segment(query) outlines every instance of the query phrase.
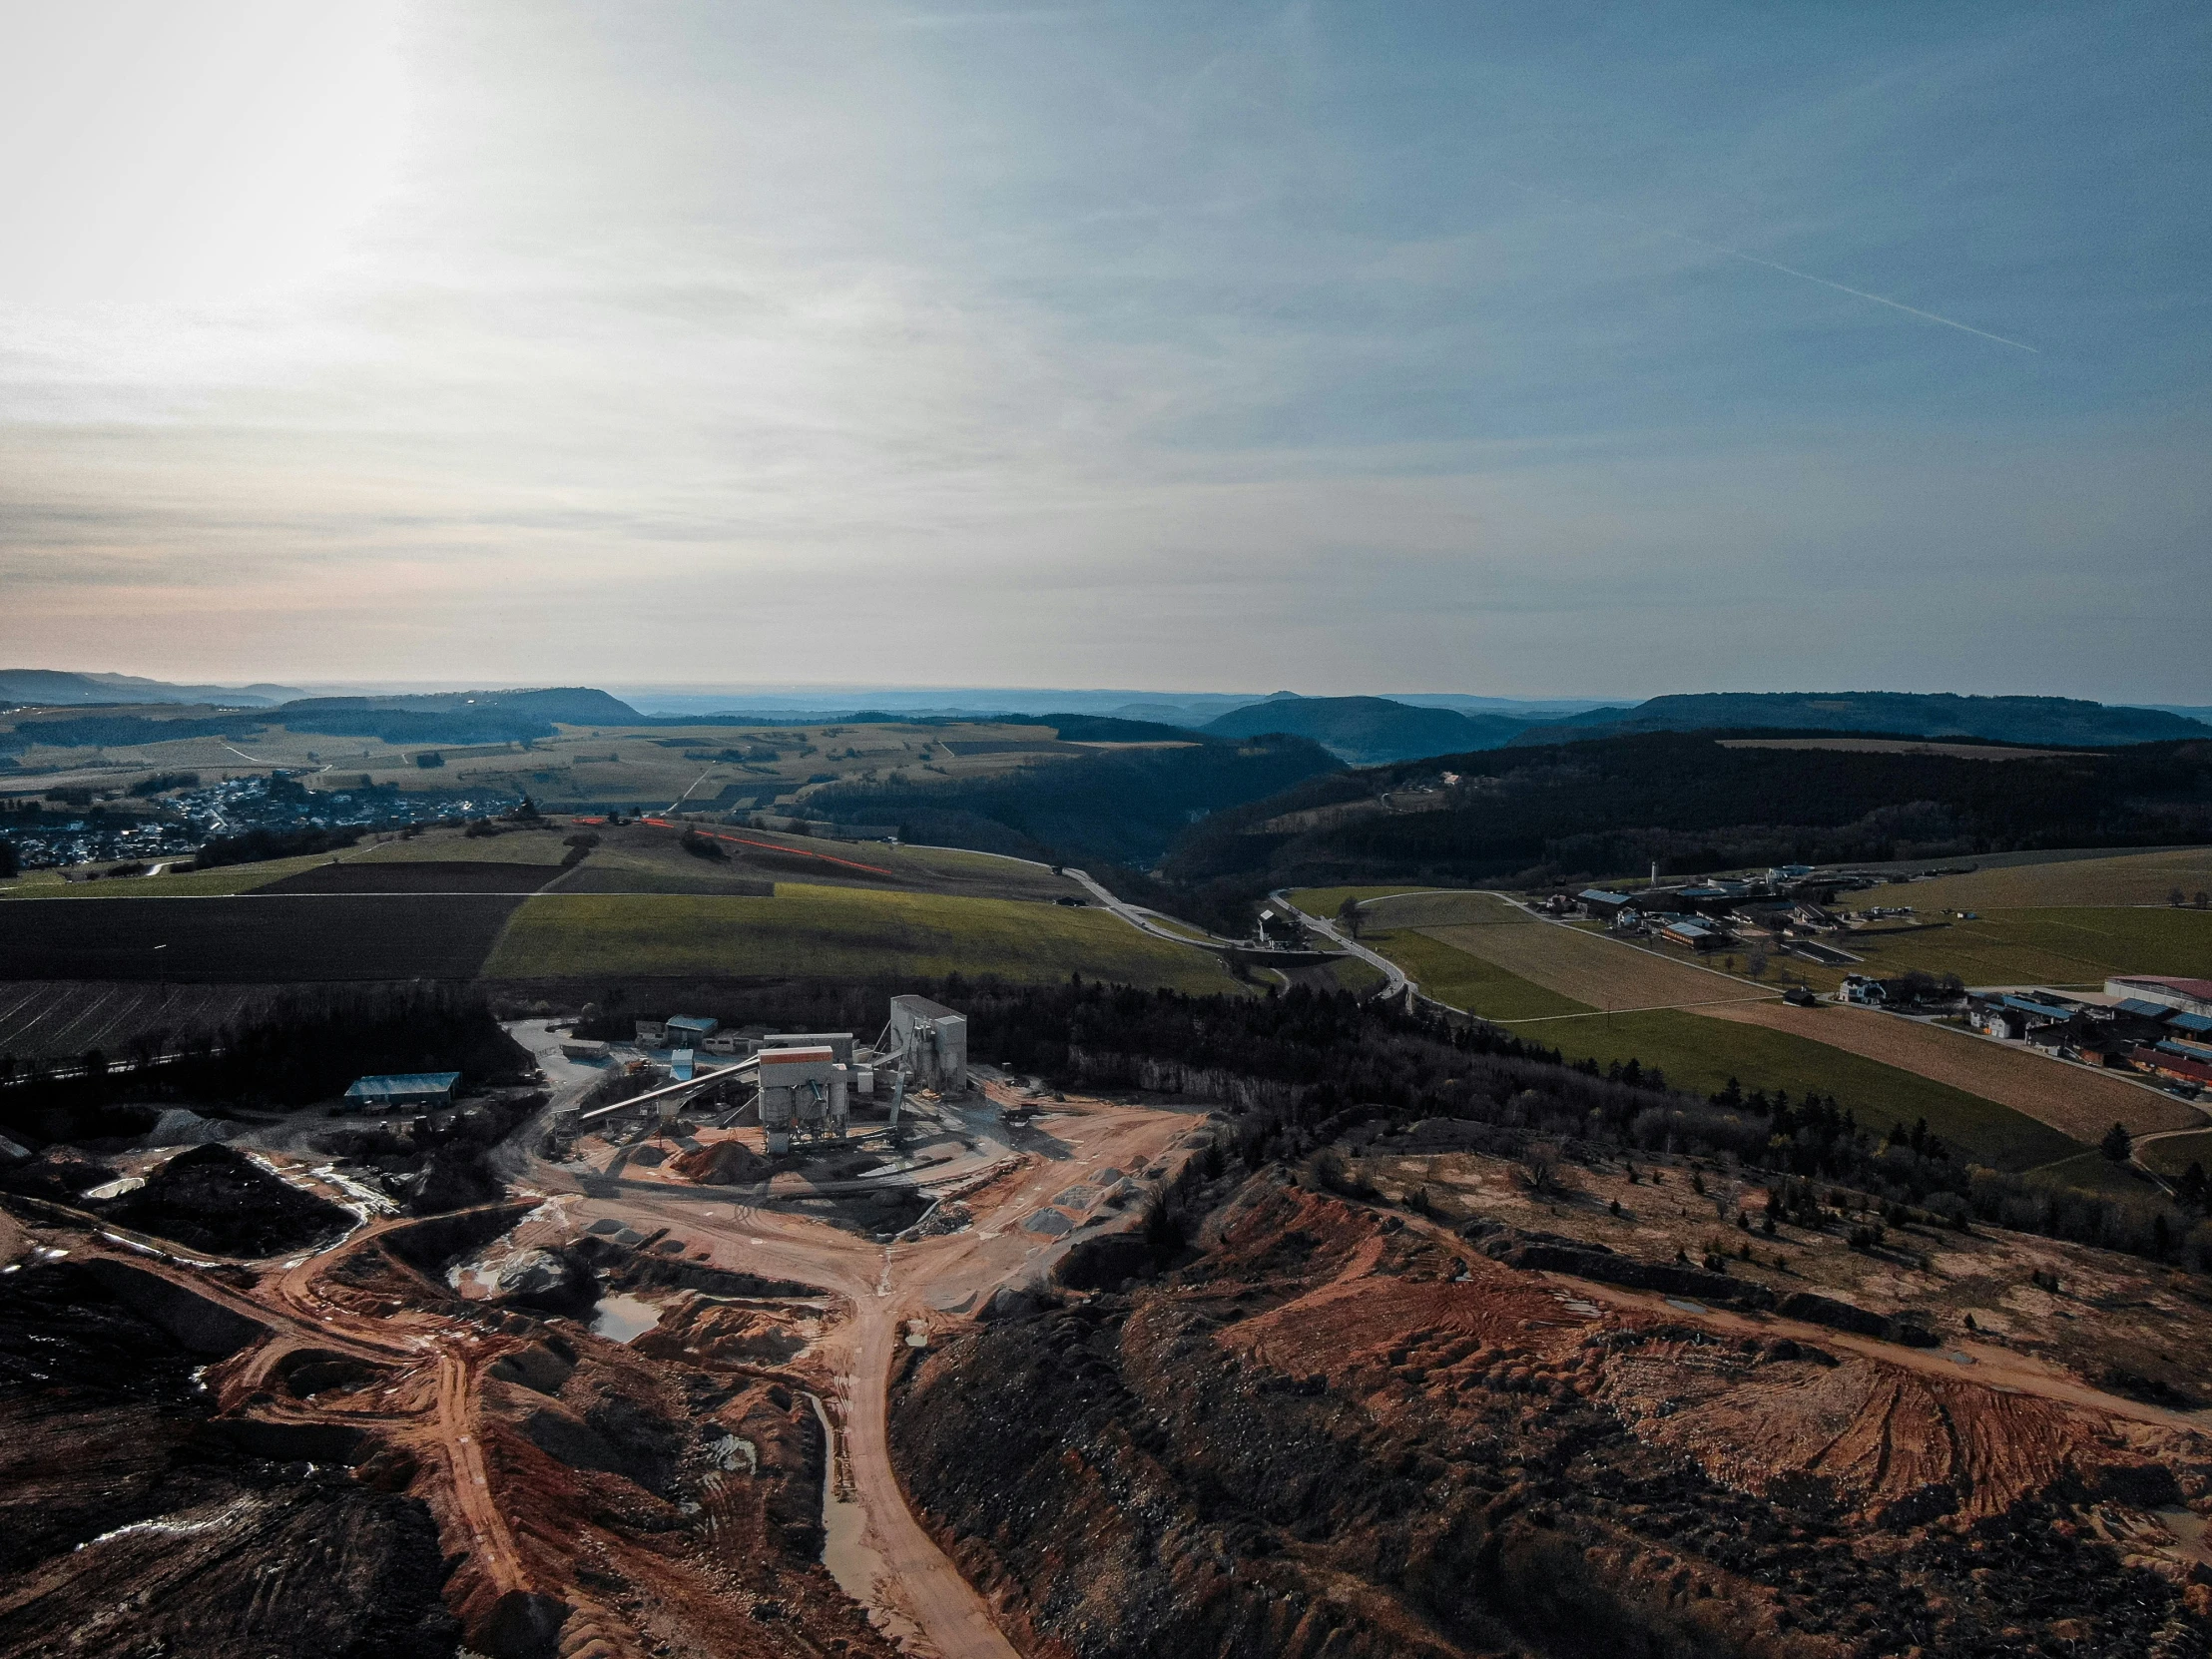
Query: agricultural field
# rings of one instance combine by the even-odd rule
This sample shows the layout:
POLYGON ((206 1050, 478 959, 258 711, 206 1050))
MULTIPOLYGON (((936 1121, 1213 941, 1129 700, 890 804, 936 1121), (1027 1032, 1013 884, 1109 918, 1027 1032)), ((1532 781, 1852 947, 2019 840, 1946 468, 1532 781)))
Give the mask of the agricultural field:
POLYGON ((1490 899, 1498 914, 1487 924, 1434 926, 1422 929, 1430 938, 1496 965, 1591 1008, 1677 1007, 1780 996, 1778 992, 1679 958, 1586 931, 1518 916, 1499 901, 1490 899))
POLYGON ((617 976, 675 976, 868 978, 889 974, 935 977, 955 973, 1032 981, 1057 980, 1077 971, 1087 977, 1194 991, 1232 991, 1236 985, 1213 955, 1145 935, 1100 908, 1072 909, 1011 900, 779 882, 774 897, 689 895, 549 893, 526 901, 513 916, 484 967, 486 978, 528 980, 617 976))
POLYGON ((0 1053, 18 1060, 74 1060, 95 1047, 112 1059, 124 1057, 135 1038, 213 1032, 270 998, 271 987, 56 981, 0 981, 0 1053))
MULTIPOLYGON (((207 783, 280 768, 297 773, 308 789, 337 793, 386 784, 402 790, 515 791, 552 806, 590 803, 709 814, 800 805, 823 782, 884 777, 903 772, 915 778, 972 778, 1131 745, 1065 743, 1050 728, 982 722, 940 727, 905 724, 757 727, 740 722, 726 726, 557 727, 557 736, 520 743, 470 746, 420 743, 396 747, 373 738, 294 732, 273 725, 249 738, 193 737, 170 742, 92 749, 33 746, 18 757, 21 769, 9 786, 26 792, 76 786, 118 790, 155 773, 197 772, 207 783), (418 766, 417 757, 435 754, 443 766, 418 766)), ((101 712, 164 719, 208 717, 208 709, 162 706, 101 712)), ((251 713, 239 717, 241 730, 257 723, 251 713)))
POLYGON ((1911 904, 1923 911, 1949 908, 1983 911, 2095 906, 2166 905, 2170 892, 2178 887, 2186 895, 2212 888, 2212 846, 2127 853, 2103 853, 1997 864, 1995 860, 1976 860, 1984 866, 1969 874, 1920 880, 1846 897, 1847 906, 1883 903, 1911 904))
MULTIPOLYGON (((2212 976, 2212 913, 2186 909, 2110 906, 1982 911, 1976 918, 1913 932, 1845 937, 1836 942, 1865 961, 1853 970, 1887 977, 1916 967, 1936 974, 1956 973, 1967 985, 2042 985, 2098 988, 2110 974, 2137 973, 2212 976)), ((1791 970, 1824 987, 1840 982, 1842 971, 1791 960, 1791 970)))
POLYGON ((1781 1030, 1995 1100, 2088 1144, 2118 1121, 2137 1134, 2205 1124, 2205 1115, 2179 1100, 2108 1073, 2030 1052, 2022 1047, 1870 1010, 1835 1007, 1793 1008, 1781 1003, 1760 1003, 1704 1009, 1711 1018, 1781 1030))
MULTIPOLYGON (((724 856, 704 859, 685 850, 680 828, 648 823, 620 827, 582 826, 602 838, 581 871, 564 883, 563 890, 630 891, 714 891, 722 880, 741 878, 902 889, 946 895, 1039 900, 1088 896, 1078 882, 1027 861, 947 848, 830 840, 744 828, 696 827, 724 856), (625 876, 648 878, 631 885, 625 876)), ((564 824, 563 833, 579 833, 579 827, 564 824)))
POLYGON ((119 897, 104 903, 25 899, 10 903, 0 935, 0 980, 68 979, 190 983, 290 984, 332 980, 469 979, 476 973, 521 897, 477 893, 402 895, 249 893, 232 897, 161 898, 119 897))
MULTIPOLYGON (((1659 1067, 1676 1085, 1709 1094, 1734 1077, 1747 1087, 1831 1092, 1877 1129, 1925 1118, 1945 1140, 1998 1167, 2021 1169, 2072 1154, 2082 1140, 1974 1086, 1920 1071, 1789 1028, 1778 1016, 1803 1014, 1749 983, 1645 954, 1589 933, 1518 918, 1501 905, 1488 923, 1369 933, 1369 942, 1401 963, 1431 997, 1499 1023, 1520 1037, 1556 1048, 1569 1060, 1627 1061, 1659 1067), (1728 1024, 1709 1016, 1738 1016, 1728 1024)), ((2163 1097, 2115 1083, 2141 1099, 2124 1102, 2147 1127, 2165 1126, 2163 1097)), ((2026 1093, 2048 1112, 2047 1078, 2035 1075, 2026 1093)), ((1936 1040, 1963 1042, 1947 1033, 1926 1033, 1936 1040)))
POLYGON ((242 894, 350 854, 341 851, 197 870, 185 869, 153 876, 90 880, 66 880, 58 869, 27 870, 20 879, 0 884, 0 899, 145 899, 153 897, 204 897, 242 894))

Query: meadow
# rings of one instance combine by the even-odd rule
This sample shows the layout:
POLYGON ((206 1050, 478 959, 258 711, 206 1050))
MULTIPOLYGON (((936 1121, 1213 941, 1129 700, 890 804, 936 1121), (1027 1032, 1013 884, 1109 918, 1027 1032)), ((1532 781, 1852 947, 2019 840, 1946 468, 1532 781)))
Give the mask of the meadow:
POLYGON ((891 974, 937 977, 955 973, 1031 982, 1083 977, 1199 992, 1235 990, 1235 982, 1211 954, 1147 936, 1099 908, 1074 909, 1012 900, 778 882, 774 897, 661 894, 544 894, 522 903, 483 967, 486 978, 535 980, 605 976, 678 976, 863 978, 891 974))

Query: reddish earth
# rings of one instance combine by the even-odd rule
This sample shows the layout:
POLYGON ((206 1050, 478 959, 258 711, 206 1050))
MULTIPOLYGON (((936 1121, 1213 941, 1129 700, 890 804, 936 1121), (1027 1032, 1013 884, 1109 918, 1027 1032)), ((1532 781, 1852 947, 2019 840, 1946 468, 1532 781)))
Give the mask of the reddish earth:
POLYGON ((895 1394, 892 1444, 910 1493, 1025 1651, 1040 1655, 1761 1654, 1788 1655, 2204 1654, 2212 1644, 2212 1567, 2198 1545, 2212 1497, 2212 1440, 2195 1416, 2119 1398, 2035 1362, 1959 1366, 1947 1356, 1745 1310, 1726 1312, 1504 1263, 1425 1218, 1304 1189, 1276 1171, 1193 1194, 1209 1212, 1201 1250, 1162 1283, 1059 1296, 1051 1306, 979 1326, 911 1367, 895 1394))

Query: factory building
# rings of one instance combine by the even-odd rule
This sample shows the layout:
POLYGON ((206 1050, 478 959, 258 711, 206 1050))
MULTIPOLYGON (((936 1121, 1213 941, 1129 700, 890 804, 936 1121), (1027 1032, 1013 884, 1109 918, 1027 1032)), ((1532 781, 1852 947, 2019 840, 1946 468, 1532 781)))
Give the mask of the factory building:
POLYGON ((387 1110, 400 1107, 447 1106, 453 1102, 462 1074, 457 1072, 378 1075, 358 1077, 345 1091, 345 1108, 353 1110, 387 1110))
POLYGON ((918 1086, 944 1093, 960 1093, 967 1085, 967 1026, 963 1015, 923 997, 909 994, 892 998, 890 1005, 891 1051, 899 1053, 918 1086))

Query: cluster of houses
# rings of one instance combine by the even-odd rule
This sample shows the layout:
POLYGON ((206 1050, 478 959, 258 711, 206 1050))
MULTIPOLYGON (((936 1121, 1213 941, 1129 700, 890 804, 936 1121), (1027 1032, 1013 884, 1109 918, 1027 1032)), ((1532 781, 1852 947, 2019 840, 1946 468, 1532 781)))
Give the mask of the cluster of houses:
POLYGON ((2027 993, 2001 990, 1970 993, 1966 999, 1968 1023, 1983 1034, 2027 1043, 2095 1067, 2142 1072, 2191 1089, 2212 1085, 2212 980, 2154 976, 2124 976, 2107 979, 2102 996, 2073 995, 2042 989, 2027 993))
POLYGON ((1610 927, 1702 953, 1724 948, 1794 949, 1822 960, 1839 962, 1856 959, 1815 941, 1844 931, 1843 919, 1828 907, 1840 882, 1835 877, 1817 877, 1812 865, 1787 865, 1771 869, 1763 879, 1706 879, 1679 885, 1646 887, 1632 894, 1593 886, 1573 895, 1555 893, 1545 907, 1556 915, 1578 914, 1605 922, 1610 927))

